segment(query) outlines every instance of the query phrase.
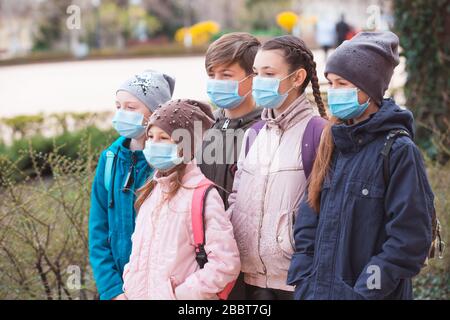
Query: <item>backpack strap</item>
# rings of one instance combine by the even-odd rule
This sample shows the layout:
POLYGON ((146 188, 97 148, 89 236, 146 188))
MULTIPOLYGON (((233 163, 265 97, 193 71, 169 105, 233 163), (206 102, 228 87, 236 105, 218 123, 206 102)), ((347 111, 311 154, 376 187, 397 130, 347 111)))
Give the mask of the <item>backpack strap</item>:
POLYGON ((236 280, 233 281, 227 284, 225 288, 220 292, 216 295, 218 296, 220 300, 227 300, 229 295, 234 287, 236 282, 236 280))
MULTIPOLYGON (((390 179, 390 168, 389 164, 390 158, 390 153, 393 144, 398 137, 402 136, 406 136, 411 138, 410 134, 406 130, 400 129, 396 129, 389 132, 387 136, 381 153, 383 157, 383 177, 386 187, 389 183, 390 179)), ((438 257, 441 258, 443 257, 443 253, 445 249, 445 243, 442 239, 441 232, 441 225, 436 213, 434 206, 431 218, 432 222, 432 238, 433 240, 428 255, 424 264, 425 266, 428 265, 428 260, 434 258, 436 254, 436 249, 438 252, 438 257)))
MULTIPOLYGON (((205 245, 205 200, 209 191, 215 187, 213 182, 205 178, 202 180, 194 191, 191 209, 192 226, 195 248, 196 260, 201 270, 208 261, 206 252, 204 247, 205 245)), ((222 300, 226 300, 235 285, 235 281, 231 281, 221 292, 217 293, 218 298, 222 300)))
POLYGON ((302 140, 302 147, 301 154, 304 171, 307 180, 311 173, 318 148, 323 130, 327 122, 328 121, 319 116, 314 116, 309 120, 304 132, 302 140))
POLYGON ((208 261, 206 252, 204 248, 205 242, 205 207, 204 203, 207 195, 210 190, 214 188, 214 184, 208 179, 203 179, 195 189, 193 195, 191 210, 192 229, 193 233, 196 256, 196 260, 201 270, 208 261))
POLYGON ((265 125, 265 121, 264 120, 260 120, 260 121, 254 123, 250 128, 250 130, 247 136, 245 148, 245 156, 247 156, 251 146, 256 139, 257 136, 261 130, 264 126, 265 125))
POLYGON ((106 161, 104 171, 104 184, 105 188, 109 193, 110 189, 111 179, 113 166, 115 157, 115 153, 110 150, 107 150, 106 153, 106 161))
POLYGON ((404 136, 410 137, 410 135, 406 130, 402 129, 395 129, 390 131, 386 137, 386 141, 385 142, 382 150, 381 153, 383 157, 383 177, 386 187, 389 183, 390 179, 390 167, 389 163, 390 159, 390 151, 391 153, 392 146, 395 141, 397 137, 404 136))
POLYGON ((116 158, 120 145, 123 145, 124 142, 127 138, 121 136, 115 141, 113 143, 106 151, 106 161, 104 171, 104 183, 105 189, 109 192, 111 188, 112 177, 114 169, 116 158))

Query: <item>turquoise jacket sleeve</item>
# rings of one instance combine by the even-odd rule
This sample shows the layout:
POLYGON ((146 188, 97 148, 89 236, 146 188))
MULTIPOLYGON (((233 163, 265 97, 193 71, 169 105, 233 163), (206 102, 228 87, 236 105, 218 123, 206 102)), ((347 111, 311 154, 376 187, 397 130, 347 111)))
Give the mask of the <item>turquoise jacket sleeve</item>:
POLYGON ((100 158, 97 168, 95 177, 93 182, 91 196, 91 204, 89 220, 89 255, 94 277, 101 300, 109 300, 123 293, 123 283, 122 276, 116 266, 112 253, 109 237, 108 208, 108 193, 104 185, 105 152, 103 152, 100 158))

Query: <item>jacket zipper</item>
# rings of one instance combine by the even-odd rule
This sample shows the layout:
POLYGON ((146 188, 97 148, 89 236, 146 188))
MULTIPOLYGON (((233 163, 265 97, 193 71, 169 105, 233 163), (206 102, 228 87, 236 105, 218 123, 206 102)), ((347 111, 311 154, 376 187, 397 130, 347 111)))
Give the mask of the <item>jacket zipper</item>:
POLYGON ((132 157, 131 168, 130 168, 133 172, 134 170, 132 169, 134 169, 137 163, 137 160, 135 152, 133 150, 132 155, 132 157))
POLYGON ((230 119, 226 119, 222 127, 222 130, 227 130, 230 122, 232 121, 230 119))
MULTIPOLYGON (((258 255, 260 259, 261 263, 263 267, 264 273, 266 277, 266 287, 268 287, 267 269, 260 254, 261 231, 263 219, 265 208, 265 196, 263 200, 262 198, 262 213, 260 217, 258 233, 258 255)), ((264 183, 264 194, 266 193, 267 189, 268 180, 269 176, 267 174, 267 176, 264 183)), ((282 132, 279 138, 278 144, 278 148, 279 146, 284 132, 282 132)), ((269 166, 270 166, 272 162, 271 162, 269 166)))
MULTIPOLYGON (((335 281, 334 270, 335 272, 336 256, 337 252, 336 247, 335 247, 333 255, 333 263, 331 269, 331 273, 332 277, 331 281, 330 290, 334 285, 335 281)), ((337 231, 337 237, 339 243, 339 239, 341 231, 341 224, 339 221, 339 227, 337 231)), ((337 154, 337 158, 335 164, 335 169, 340 158, 341 157, 340 152, 337 154)), ((332 186, 332 184, 335 177, 334 173, 332 178, 331 176, 331 182, 330 189, 332 186)), ((330 197, 328 197, 327 206, 328 207, 330 199, 330 197)), ((331 289, 329 292, 329 300, 331 296, 331 289)))
POLYGON ((127 176, 125 180, 125 185, 124 185, 122 190, 125 192, 127 192, 130 190, 131 186, 130 179, 133 179, 132 184, 135 184, 135 177, 134 172, 135 166, 137 162, 137 160, 134 150, 131 155, 131 162, 127 176))

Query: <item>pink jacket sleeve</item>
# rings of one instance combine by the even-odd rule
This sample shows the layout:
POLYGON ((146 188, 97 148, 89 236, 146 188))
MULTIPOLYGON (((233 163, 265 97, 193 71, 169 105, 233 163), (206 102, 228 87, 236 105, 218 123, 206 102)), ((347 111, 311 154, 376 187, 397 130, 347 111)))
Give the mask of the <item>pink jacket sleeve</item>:
POLYGON ((203 269, 199 269, 187 278, 185 281, 175 288, 175 297, 180 300, 213 299, 217 299, 217 293, 221 292, 229 282, 233 281, 238 277, 240 270, 240 256, 234 236, 229 214, 225 213, 223 202, 216 189, 214 189, 209 192, 205 201, 205 225, 206 229, 205 236, 206 241, 205 248, 208 257, 208 261, 205 265, 203 269))

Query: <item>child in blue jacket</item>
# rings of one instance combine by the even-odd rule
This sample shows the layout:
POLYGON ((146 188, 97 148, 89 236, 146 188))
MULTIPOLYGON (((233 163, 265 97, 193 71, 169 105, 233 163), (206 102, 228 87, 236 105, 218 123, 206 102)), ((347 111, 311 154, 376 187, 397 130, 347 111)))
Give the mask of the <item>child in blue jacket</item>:
POLYGON ((383 99, 395 67, 399 63, 398 46, 398 37, 391 32, 363 32, 338 47, 328 59, 325 69, 325 75, 329 81, 328 102, 333 117, 330 125, 325 128, 311 175, 307 194, 301 203, 294 229, 295 249, 288 274, 288 283, 295 286, 295 299, 346 299, 350 300, 373 299, 412 299, 412 278, 419 273, 429 252, 432 240, 432 220, 434 216, 434 196, 429 184, 420 152, 412 140, 414 136, 414 120, 411 112, 396 105, 393 99, 383 99))
POLYGON ((131 250, 131 236, 134 231, 135 223, 135 213, 134 204, 136 199, 135 191, 142 186, 149 177, 153 175, 153 170, 148 165, 142 152, 145 142, 145 129, 149 118, 159 105, 170 100, 174 91, 175 80, 169 76, 155 71, 148 70, 129 79, 120 86, 116 93, 116 106, 117 110, 112 122, 120 137, 101 154, 92 187, 89 223, 89 255, 94 277, 101 300, 119 299, 123 298, 123 282, 122 277, 124 266, 128 262, 131 250))

